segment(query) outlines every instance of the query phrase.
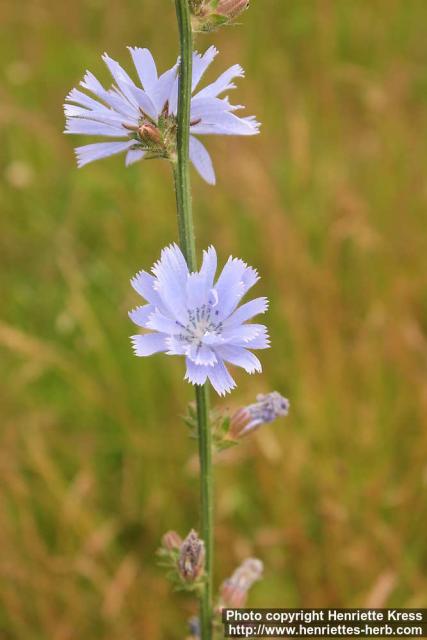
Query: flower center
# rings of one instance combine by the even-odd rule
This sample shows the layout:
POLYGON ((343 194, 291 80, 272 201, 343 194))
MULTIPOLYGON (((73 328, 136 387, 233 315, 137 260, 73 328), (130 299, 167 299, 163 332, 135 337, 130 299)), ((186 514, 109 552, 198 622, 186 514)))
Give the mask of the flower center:
POLYGON ((181 323, 177 322, 182 329, 179 338, 184 342, 188 344, 201 346, 204 338, 208 335, 220 335, 223 327, 223 323, 218 321, 216 317, 219 315, 219 311, 213 308, 212 304, 205 304, 188 311, 188 321, 185 325, 181 323))

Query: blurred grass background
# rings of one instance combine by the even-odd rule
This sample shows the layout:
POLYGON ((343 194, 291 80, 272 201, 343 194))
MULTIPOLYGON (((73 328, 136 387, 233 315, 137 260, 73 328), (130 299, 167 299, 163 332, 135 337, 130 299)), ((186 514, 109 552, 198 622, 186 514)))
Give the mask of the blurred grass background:
MULTIPOLYGON (((241 25, 198 40, 200 50, 215 42, 221 50, 209 77, 238 61, 248 70, 233 97, 264 123, 258 139, 206 139, 218 173, 218 187, 210 188, 192 173, 199 249, 214 241, 223 261, 232 252, 258 267, 263 277, 255 292, 272 299, 268 320, 274 347, 263 354, 264 374, 253 378, 237 372, 238 390, 221 404, 232 408, 252 401, 257 393, 277 389, 292 400, 290 418, 266 428, 222 459, 217 468, 216 581, 223 580, 246 555, 254 554, 265 561, 265 580, 252 591, 252 606, 426 606, 427 442, 425 419, 427 404, 426 169, 427 159, 427 2, 420 0, 254 0, 241 25)), ((137 302, 128 278, 157 259, 160 248, 176 238, 173 191, 167 163, 141 163, 126 170, 121 156, 76 170, 72 149, 77 140, 63 136, 62 99, 88 68, 104 80, 108 79, 99 55, 105 50, 130 68, 126 45, 149 46, 163 70, 176 59, 177 43, 173 3, 167 0, 74 0, 73 4, 43 0, 5 0, 1 6, 0 293, 0 409, 0 640, 149 640, 182 638, 195 604, 172 592, 153 556, 161 535, 170 527, 184 533, 197 524, 197 478, 193 465, 194 445, 179 418, 193 394, 183 380, 182 360, 158 356, 148 359, 133 358, 127 338, 133 331, 126 312, 137 302)))

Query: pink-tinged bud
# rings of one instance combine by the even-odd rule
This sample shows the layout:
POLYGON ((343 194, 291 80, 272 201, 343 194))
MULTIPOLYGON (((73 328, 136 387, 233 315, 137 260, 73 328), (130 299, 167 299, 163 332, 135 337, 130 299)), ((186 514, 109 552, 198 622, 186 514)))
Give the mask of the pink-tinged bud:
POLYGON ((176 531, 171 530, 164 534, 162 538, 162 546, 167 550, 171 551, 179 549, 182 544, 182 539, 176 531))
POLYGON ((190 8, 192 15, 192 23, 194 32, 207 32, 214 31, 222 26, 226 25, 249 7, 249 0, 190 0, 190 8))
POLYGON ((209 4, 211 0, 189 0, 190 8, 191 13, 195 15, 200 15, 200 13, 205 12, 206 12, 206 7, 205 5, 209 4))
POLYGON ((216 9, 217 13, 226 16, 231 19, 233 19, 249 8, 249 0, 219 0, 219 2, 216 9))
POLYGON ((251 418, 250 414, 245 407, 240 407, 232 416, 230 420, 230 426, 229 433, 232 438, 237 439, 245 428, 250 422, 251 418))
POLYGON ((196 531, 192 529, 180 547, 178 561, 178 567, 180 574, 185 581, 189 582, 193 582, 203 575, 204 569, 205 551, 204 542, 199 537, 196 531))
POLYGON ((272 392, 268 394, 258 394, 255 403, 241 408, 235 412, 231 418, 230 425, 230 435, 235 439, 242 437, 253 431, 264 424, 270 423, 281 416, 288 416, 290 405, 289 401, 277 392, 272 392))
POLYGON ((158 129, 154 124, 148 123, 143 123, 138 129, 138 133, 142 140, 149 145, 151 144, 158 145, 162 145, 162 138, 160 133, 158 129))
POLYGON ((241 608, 245 606, 249 590, 255 582, 262 578, 263 570, 263 563, 259 560, 255 558, 249 558, 244 561, 235 571, 232 576, 223 582, 220 589, 220 607, 241 608))

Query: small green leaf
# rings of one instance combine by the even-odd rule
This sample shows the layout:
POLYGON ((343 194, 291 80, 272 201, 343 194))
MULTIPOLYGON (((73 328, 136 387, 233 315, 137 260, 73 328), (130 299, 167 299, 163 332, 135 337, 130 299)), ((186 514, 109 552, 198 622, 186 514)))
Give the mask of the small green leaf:
POLYGON ((234 440, 223 440, 223 441, 217 443, 217 450, 220 451, 226 450, 233 447, 239 445, 238 441, 234 440))

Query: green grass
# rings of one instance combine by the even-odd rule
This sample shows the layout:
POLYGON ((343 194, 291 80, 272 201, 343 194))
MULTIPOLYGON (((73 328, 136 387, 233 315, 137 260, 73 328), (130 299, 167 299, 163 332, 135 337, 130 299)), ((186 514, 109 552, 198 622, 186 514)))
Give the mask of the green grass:
MULTIPOLYGON (((291 398, 292 414, 223 456, 217 467, 217 582, 225 578, 244 557, 253 553, 265 561, 265 580, 253 589, 251 606, 424 606, 427 598, 426 493, 427 238, 426 234, 427 96, 426 4, 424 0, 254 0, 241 25, 197 42, 202 50, 214 41, 222 51, 211 74, 240 61, 248 72, 234 95, 263 121, 262 135, 255 139, 208 139, 219 178, 215 190, 192 174, 199 250, 214 241, 223 261, 232 252, 258 267, 263 277, 256 293, 272 298, 268 320, 274 348, 263 354, 264 374, 252 378, 236 371, 238 390, 221 404, 231 408, 252 401, 258 392, 276 389, 291 398)), ((172 183, 167 163, 141 163, 126 170, 118 157, 76 170, 71 139, 63 136, 62 99, 87 68, 107 79, 100 56, 104 50, 128 64, 127 44, 151 47, 163 69, 176 58, 177 42, 172 2, 156 0, 110 2, 75 0, 73 4, 6 0, 1 9, 0 150, 0 294, 0 407, 0 640, 177 640, 184 637, 185 620, 194 612, 194 603, 172 593, 153 555, 163 532, 173 527, 184 534, 197 523, 197 477, 194 467, 195 448, 179 418, 193 394, 183 379, 183 363, 177 358, 134 359, 127 341, 132 329, 126 313, 137 301, 128 280, 137 270, 151 266, 161 247, 177 238, 172 183)))

